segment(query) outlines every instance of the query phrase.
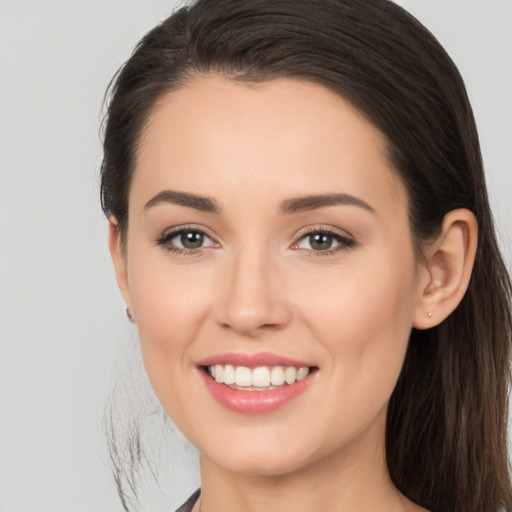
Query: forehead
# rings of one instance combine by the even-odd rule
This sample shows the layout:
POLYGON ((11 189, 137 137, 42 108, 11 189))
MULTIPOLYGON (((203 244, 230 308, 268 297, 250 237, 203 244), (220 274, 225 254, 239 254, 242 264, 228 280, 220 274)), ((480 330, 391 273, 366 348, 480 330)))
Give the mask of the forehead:
POLYGON ((253 194, 260 192, 264 197, 333 192, 365 194, 378 200, 384 193, 402 201, 405 192, 386 156, 386 140, 379 130, 366 120, 345 100, 333 92, 317 84, 286 79, 254 84, 239 83, 219 76, 202 76, 191 81, 182 88, 168 93, 158 101, 142 134, 137 157, 132 193, 142 187, 147 195, 166 188, 215 195, 248 189, 253 194))

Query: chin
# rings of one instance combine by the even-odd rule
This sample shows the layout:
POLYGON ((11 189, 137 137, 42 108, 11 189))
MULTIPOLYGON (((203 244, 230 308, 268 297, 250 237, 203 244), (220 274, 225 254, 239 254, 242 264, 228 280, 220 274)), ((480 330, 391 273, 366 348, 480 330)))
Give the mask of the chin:
POLYGON ((282 476, 295 472, 307 465, 309 462, 295 455, 294 457, 283 457, 282 453, 276 452, 271 454, 261 453, 255 454, 246 453, 242 455, 238 454, 220 459, 213 460, 216 464, 222 467, 227 471, 239 474, 255 476, 269 477, 282 476))
POLYGON ((322 447, 311 443, 312 439, 307 442, 303 438, 292 440, 289 432, 287 436, 255 436, 247 435, 241 436, 237 439, 233 439, 234 435, 222 442, 218 442, 213 446, 209 446, 204 450, 200 450, 203 456, 225 470, 233 473, 257 476, 278 476, 290 474, 308 466, 323 457, 322 447), (230 446, 228 450, 216 447, 230 446))

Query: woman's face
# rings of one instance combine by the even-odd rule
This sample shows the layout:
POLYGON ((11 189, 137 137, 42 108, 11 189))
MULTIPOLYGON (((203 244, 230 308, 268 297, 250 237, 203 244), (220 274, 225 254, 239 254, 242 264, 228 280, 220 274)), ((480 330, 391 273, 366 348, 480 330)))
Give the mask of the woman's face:
POLYGON ((230 471, 274 475, 293 471, 328 457, 346 457, 351 453, 383 451, 386 407, 401 368, 410 332, 418 311, 424 273, 415 260, 408 220, 406 193, 385 155, 385 143, 379 131, 361 117, 347 102, 321 86, 289 80, 246 85, 207 75, 164 97, 157 105, 142 137, 129 198, 129 219, 125 265, 117 264, 121 287, 137 324, 145 366, 154 390, 169 416, 209 462, 230 471), (208 374, 215 364, 217 381, 208 374))

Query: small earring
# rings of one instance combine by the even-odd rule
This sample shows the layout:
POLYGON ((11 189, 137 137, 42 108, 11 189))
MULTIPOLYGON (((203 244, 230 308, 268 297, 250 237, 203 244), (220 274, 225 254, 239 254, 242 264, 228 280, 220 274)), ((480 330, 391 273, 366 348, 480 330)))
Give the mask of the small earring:
POLYGON ((427 315, 430 319, 432 317, 432 313, 431 312, 427 312, 427 315))
POLYGON ((135 324, 135 320, 133 318, 129 309, 130 308, 126 308, 126 315, 129 320, 131 323, 135 324))

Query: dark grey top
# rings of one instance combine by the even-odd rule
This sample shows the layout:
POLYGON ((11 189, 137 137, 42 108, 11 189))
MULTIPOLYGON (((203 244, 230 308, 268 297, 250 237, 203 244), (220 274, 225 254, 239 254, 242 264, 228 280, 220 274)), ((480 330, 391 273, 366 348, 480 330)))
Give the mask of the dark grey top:
POLYGON ((191 512, 194 506, 200 495, 201 489, 199 489, 194 492, 186 502, 175 511, 177 512, 191 512))
POLYGON ((175 511, 177 512, 191 512, 194 506, 200 495, 200 489, 199 489, 194 492, 186 502, 175 511))

